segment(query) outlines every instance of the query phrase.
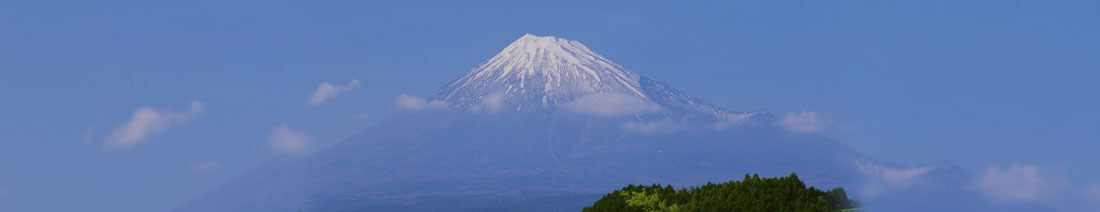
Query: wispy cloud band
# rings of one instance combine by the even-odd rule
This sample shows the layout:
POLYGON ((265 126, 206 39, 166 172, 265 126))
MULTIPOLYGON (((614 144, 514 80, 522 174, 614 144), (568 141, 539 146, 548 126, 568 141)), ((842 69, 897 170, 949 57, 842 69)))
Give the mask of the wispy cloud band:
POLYGON ((115 128, 105 142, 104 147, 110 149, 122 149, 129 148, 141 142, 147 137, 152 134, 162 131, 171 126, 185 123, 196 117, 206 113, 206 106, 200 101, 196 100, 191 102, 186 110, 181 112, 180 111, 160 110, 149 107, 140 107, 134 111, 129 121, 115 128))
POLYGON ((306 106, 315 106, 320 104, 341 94, 341 93, 349 91, 356 88, 360 86, 360 81, 356 79, 352 79, 348 84, 337 84, 326 82, 321 83, 314 92, 313 91, 306 100, 306 106))

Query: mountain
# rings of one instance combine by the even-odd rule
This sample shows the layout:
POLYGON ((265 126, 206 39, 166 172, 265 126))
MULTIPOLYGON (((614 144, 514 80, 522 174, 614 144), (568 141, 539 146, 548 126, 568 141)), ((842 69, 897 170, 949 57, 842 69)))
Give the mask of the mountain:
POLYGON ((763 176, 785 176, 796 171, 809 185, 828 188, 855 185, 868 176, 892 171, 876 164, 867 166, 866 159, 839 142, 816 134, 791 133, 777 126, 777 117, 767 111, 733 112, 690 96, 665 84, 639 75, 603 57, 577 41, 528 34, 510 44, 498 54, 455 81, 421 99, 405 99, 418 102, 325 150, 300 158, 283 158, 271 161, 180 207, 177 211, 577 211, 606 193, 628 184, 652 184, 696 185, 738 179, 748 173, 759 173, 763 176))
POLYGON ((449 103, 453 109, 471 111, 504 109, 517 112, 550 111, 564 108, 577 111, 589 112, 597 115, 636 114, 640 112, 659 112, 698 113, 714 120, 734 123, 770 115, 762 112, 750 113, 733 113, 691 97, 662 83, 641 76, 592 51, 580 42, 548 36, 542 37, 526 34, 505 48, 498 54, 449 85, 432 93, 426 99, 449 103), (615 110, 599 110, 605 108, 615 108, 615 110), (588 107, 598 105, 603 107, 588 107))

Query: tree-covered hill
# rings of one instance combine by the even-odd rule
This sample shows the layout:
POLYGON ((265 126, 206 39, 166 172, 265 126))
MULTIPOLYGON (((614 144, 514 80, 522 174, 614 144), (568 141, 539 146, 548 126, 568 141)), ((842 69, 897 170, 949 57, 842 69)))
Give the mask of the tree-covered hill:
POLYGON ((697 187, 675 189, 670 185, 663 187, 656 184, 648 186, 636 185, 629 185, 613 192, 596 201, 594 205, 584 208, 584 212, 615 211, 664 212, 691 211, 839 211, 857 207, 857 201, 849 200, 843 188, 836 188, 826 192, 812 187, 807 187, 793 172, 789 177, 767 178, 761 178, 755 174, 751 176, 746 175, 743 180, 716 184, 712 183, 697 187))

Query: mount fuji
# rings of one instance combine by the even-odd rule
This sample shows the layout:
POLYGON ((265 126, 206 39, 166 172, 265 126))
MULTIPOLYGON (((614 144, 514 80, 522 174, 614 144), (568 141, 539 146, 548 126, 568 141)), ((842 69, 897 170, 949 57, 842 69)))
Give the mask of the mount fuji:
MULTIPOLYGON (((782 176, 795 172, 810 185, 820 187, 856 186, 875 176, 906 173, 866 159, 842 143, 817 134, 789 132, 777 126, 778 117, 767 111, 734 112, 708 103, 662 83, 639 75, 594 52, 579 42, 549 36, 543 37, 527 34, 512 43, 499 53, 453 82, 422 98, 402 96, 411 102, 406 109, 322 151, 299 158, 284 158, 270 161, 180 207, 176 211, 561 211, 577 211, 607 193, 628 184, 667 184, 687 186, 738 179, 748 173, 758 173, 763 176, 782 176)), ((945 164, 927 169, 954 170, 958 168, 945 164)))

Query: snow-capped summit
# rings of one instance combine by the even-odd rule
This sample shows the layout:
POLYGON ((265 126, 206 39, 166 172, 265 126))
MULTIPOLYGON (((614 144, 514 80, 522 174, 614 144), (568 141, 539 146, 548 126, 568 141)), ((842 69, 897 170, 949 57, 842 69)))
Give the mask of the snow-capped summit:
POLYGON ((427 97, 430 101, 445 102, 454 109, 478 111, 488 108, 495 111, 531 111, 575 107, 578 103, 587 105, 596 104, 608 109, 625 108, 626 114, 662 112, 689 116, 693 118, 735 123, 755 119, 771 119, 770 114, 765 111, 742 113, 731 112, 690 96, 665 84, 639 75, 596 53, 580 42, 551 36, 538 36, 527 34, 510 44, 499 53, 452 83, 436 91, 427 97))
POLYGON ((586 95, 599 93, 604 94, 609 93, 629 96, 645 100, 647 96, 641 89, 640 76, 594 52, 580 42, 549 36, 538 36, 526 34, 506 47, 499 53, 451 84, 431 95, 430 98, 451 103, 458 108, 465 108, 479 103, 486 98, 499 98, 519 110, 532 107, 536 108, 561 104, 586 95))

